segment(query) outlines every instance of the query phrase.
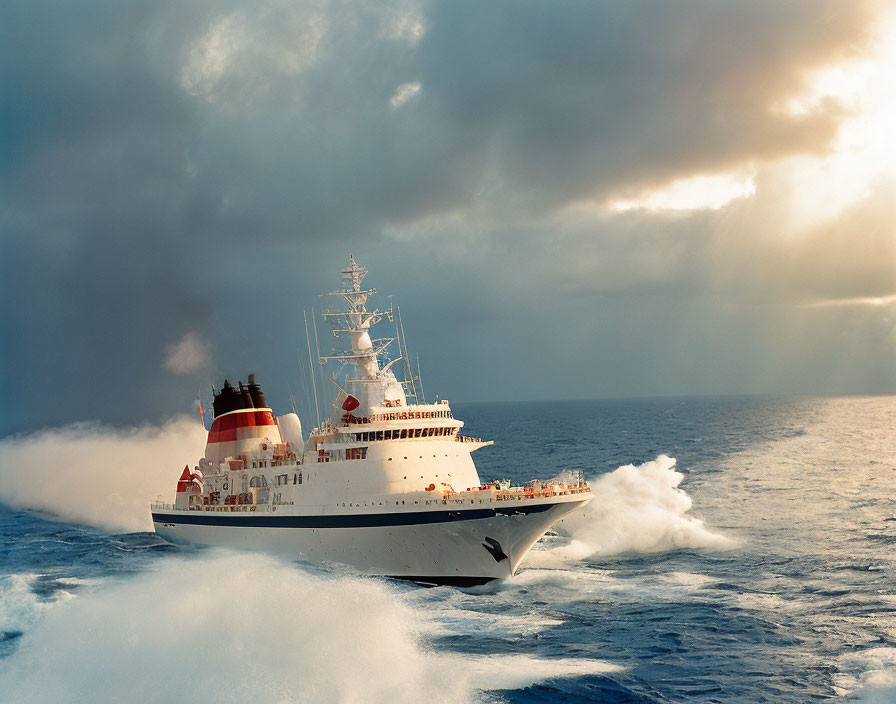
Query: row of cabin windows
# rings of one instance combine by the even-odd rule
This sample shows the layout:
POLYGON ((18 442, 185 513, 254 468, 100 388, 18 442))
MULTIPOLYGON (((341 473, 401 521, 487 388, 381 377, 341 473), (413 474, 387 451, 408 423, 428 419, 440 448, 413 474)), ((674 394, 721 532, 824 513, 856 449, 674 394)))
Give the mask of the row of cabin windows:
MULTIPOLYGON (((437 505, 445 503, 443 500, 424 500, 425 505, 437 505)), ((360 503, 348 503, 342 502, 341 507, 356 507, 360 508, 363 505, 360 503)), ((478 504, 488 503, 492 503, 492 498, 484 499, 479 499, 478 504)), ((363 504, 365 507, 369 505, 372 506, 378 505, 382 506, 383 502, 376 503, 372 501, 370 503, 366 502, 363 504)), ((464 503, 464 500, 455 499, 454 503, 464 503)), ((476 500, 471 499, 470 504, 476 504, 476 500)), ((406 502, 402 500, 400 504, 404 506, 406 502)), ((421 502, 416 500, 415 499, 414 504, 418 504, 421 502)), ((395 501, 395 505, 399 505, 399 501, 395 501)), ((275 501, 279 496, 280 495, 275 495, 275 501)), ((334 506, 339 507, 339 502, 334 506)))
MULTIPOLYGON (((281 466, 289 463, 279 460, 253 460, 250 466, 254 469, 281 466)), ((243 462, 240 460, 230 460, 229 463, 231 471, 237 471, 243 469, 243 462)), ((248 469, 248 460, 245 465, 248 469)))
POLYGON ((433 419, 437 418, 452 419, 453 416, 450 410, 442 410, 438 411, 406 411, 381 414, 375 414, 371 416, 357 417, 348 412, 342 417, 348 422, 365 424, 378 421, 410 420, 413 419, 433 419))
POLYGON ((447 410, 442 410, 438 411, 407 411, 373 415, 373 420, 399 420, 416 419, 439 418, 453 418, 451 411, 447 410))
MULTIPOLYGON (((244 494, 250 488, 262 489, 268 487, 267 478, 263 475, 256 475, 251 477, 242 476, 242 490, 244 494)), ((290 483, 290 478, 288 474, 284 474, 276 475, 275 480, 277 486, 281 486, 291 484, 303 484, 302 472, 293 474, 290 483)), ((225 479, 222 489, 227 490, 229 486, 229 482, 225 479)))
MULTIPOLYGON (((276 482, 278 486, 290 484, 290 479, 287 473, 275 476, 276 482)), ((293 475, 292 480, 292 484, 302 484, 302 473, 300 472, 293 475)))
POLYGON ((431 427, 427 428, 410 428, 354 433, 354 439, 363 442, 382 440, 404 439, 426 437, 441 437, 452 436, 457 433, 457 428, 449 427, 431 427))
POLYGON ((319 463, 323 462, 349 460, 359 460, 366 459, 368 447, 361 447, 359 448, 349 448, 345 450, 335 450, 329 451, 323 450, 319 450, 317 460, 319 463))

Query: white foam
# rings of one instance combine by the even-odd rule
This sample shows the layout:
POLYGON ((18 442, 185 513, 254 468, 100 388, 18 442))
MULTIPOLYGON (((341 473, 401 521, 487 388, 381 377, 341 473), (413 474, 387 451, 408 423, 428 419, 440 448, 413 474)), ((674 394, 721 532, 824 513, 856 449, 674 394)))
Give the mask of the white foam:
MULTIPOLYGON (((50 598, 41 599, 31 589, 33 582, 42 575, 29 574, 13 574, 0 577, 0 631, 25 631, 38 622, 45 612, 58 604, 74 598, 72 593, 63 589, 56 590, 50 598)), ((77 584, 81 581, 73 578, 64 581, 60 578, 54 581, 71 585, 77 584)))
POLYGON ((0 688, 5 700, 26 704, 139 701, 147 704, 176 701, 330 702, 462 702, 480 699, 482 691, 526 686, 545 679, 613 672, 619 667, 599 660, 543 659, 522 655, 476 657, 438 651, 427 645, 427 611, 403 604, 398 591, 382 581, 341 576, 318 577, 265 556, 211 551, 197 558, 165 558, 150 572, 120 581, 82 590, 62 608, 49 609, 20 640, 16 652, 0 662, 0 688))
POLYGON ((892 704, 896 699, 896 648, 872 648, 842 656, 839 660, 840 673, 834 676, 834 684, 839 694, 852 696, 865 704, 892 704))
POLYGON ((684 595, 696 594, 718 580, 705 575, 681 572, 655 573, 633 577, 617 571, 595 569, 591 567, 582 570, 581 566, 571 565, 566 568, 525 568, 514 577, 513 587, 536 590, 542 599, 551 604, 584 601, 621 604, 666 601, 679 602, 684 595))
POLYGON ((450 604, 436 609, 431 605, 425 606, 427 618, 427 634, 431 636, 458 635, 491 635, 499 637, 515 637, 530 636, 562 625, 566 622, 543 614, 523 613, 506 614, 494 613, 485 613, 465 608, 456 604, 450 604))
POLYGON ((658 580, 673 586, 684 589, 696 588, 700 588, 706 585, 717 581, 717 579, 703 574, 678 571, 674 572, 657 575, 658 580))
POLYGON ((686 492, 678 488, 684 476, 675 470, 675 459, 661 454, 656 460, 639 465, 626 465, 590 481, 596 497, 582 509, 568 516, 557 524, 556 530, 568 539, 565 543, 558 541, 549 542, 547 550, 534 551, 527 564, 544 567, 554 566, 596 555, 605 556, 626 553, 653 553, 684 548, 725 549, 734 546, 732 540, 708 529, 702 520, 689 514, 694 502, 686 492))
POLYGON ((160 495, 173 501, 175 484, 185 464, 196 462, 204 450, 206 435, 198 420, 180 418, 159 426, 144 426, 125 430, 115 429, 95 424, 78 424, 0 440, 0 501, 14 507, 46 511, 67 520, 123 532, 152 530, 148 503, 160 495))
POLYGON ((547 659, 523 654, 508 655, 475 656, 443 655, 441 659, 446 663, 454 662, 475 689, 483 690, 520 689, 542 681, 559 678, 616 673, 623 670, 621 666, 601 660, 568 658, 547 659))
POLYGON ((776 613, 788 612, 805 610, 808 606, 793 599, 786 599, 774 594, 747 593, 733 595, 739 607, 743 609, 776 613))

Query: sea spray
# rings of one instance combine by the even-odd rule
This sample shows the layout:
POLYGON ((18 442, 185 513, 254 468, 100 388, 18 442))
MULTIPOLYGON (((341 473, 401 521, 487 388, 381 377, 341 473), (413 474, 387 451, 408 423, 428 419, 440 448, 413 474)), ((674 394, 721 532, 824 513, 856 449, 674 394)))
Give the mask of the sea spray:
POLYGON ((172 499, 176 481, 186 462, 201 456, 205 445, 206 433, 197 420, 177 418, 159 426, 147 425, 129 429, 118 429, 91 423, 80 423, 59 428, 46 429, 33 434, 7 437, 0 440, 0 501, 14 507, 49 512, 67 521, 81 523, 119 532, 152 531, 149 503, 159 495, 172 499))
MULTIPOLYGON (((74 597, 71 591, 59 589, 54 592, 51 598, 39 598, 32 588, 33 584, 41 575, 27 573, 0 575, 0 633, 20 633, 33 627, 43 616, 47 610, 74 597)), ((82 580, 67 579, 66 582, 75 583, 82 580)))
POLYGON ((138 701, 148 704, 175 701, 250 701, 266 704, 289 702, 467 702, 482 699, 482 690, 523 687, 544 679, 607 673, 621 669, 605 661, 573 658, 545 659, 523 654, 485 657, 435 651, 427 642, 427 612, 402 601, 400 592, 385 581, 341 575, 318 576, 266 556, 212 550, 200 557, 163 559, 150 571, 88 589, 58 608, 49 609, 21 638, 15 653, 0 662, 0 689, 5 700, 25 704, 138 701))
POLYGON ((835 689, 840 696, 849 695, 852 700, 867 704, 890 704, 896 700, 896 648, 888 647, 878 647, 860 650, 841 656, 837 663, 839 672, 833 676, 835 689))
POLYGON ((565 563, 593 556, 605 556, 626 553, 653 553, 683 548, 726 549, 734 544, 732 540, 707 528, 703 521, 689 514, 693 504, 689 495, 678 486, 685 476, 674 469, 676 460, 661 454, 657 459, 640 465, 626 465, 590 481, 595 498, 583 508, 562 519, 556 526, 557 532, 566 539, 546 550, 535 551, 527 563, 532 566, 550 566, 555 563, 565 563))

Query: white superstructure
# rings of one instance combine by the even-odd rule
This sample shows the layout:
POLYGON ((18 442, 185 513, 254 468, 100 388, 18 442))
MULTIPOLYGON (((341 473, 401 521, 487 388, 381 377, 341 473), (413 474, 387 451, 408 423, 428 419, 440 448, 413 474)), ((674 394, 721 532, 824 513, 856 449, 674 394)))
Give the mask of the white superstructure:
POLYGON ((417 401, 417 379, 402 383, 392 370, 402 360, 410 373, 406 351, 385 364, 379 364, 394 338, 373 339, 370 329, 392 311, 367 310, 367 300, 374 290, 361 288, 366 271, 352 260, 343 272, 344 288, 330 295, 341 297, 345 310, 325 313, 337 338, 348 342, 344 351, 322 358, 337 367, 333 380, 337 392, 333 415, 313 429, 303 444, 299 420, 295 413, 275 418, 253 376, 235 389, 226 382, 215 398, 215 415, 204 457, 194 469, 184 468, 174 504, 154 504, 152 511, 156 532, 169 539, 215 545, 228 545, 275 552, 301 560, 343 562, 370 573, 440 583, 473 584, 511 576, 535 541, 559 518, 591 499, 591 490, 578 473, 566 471, 553 479, 511 488, 507 482, 481 483, 470 453, 492 443, 460 434, 464 422, 455 419, 447 401, 408 404, 407 384, 417 401))

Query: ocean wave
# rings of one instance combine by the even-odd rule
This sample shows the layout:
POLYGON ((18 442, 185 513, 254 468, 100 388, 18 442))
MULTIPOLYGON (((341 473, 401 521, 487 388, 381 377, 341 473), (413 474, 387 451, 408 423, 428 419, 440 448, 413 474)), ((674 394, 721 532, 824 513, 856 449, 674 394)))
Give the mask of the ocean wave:
POLYGON ((324 701, 415 702, 459 702, 481 700, 484 691, 524 687, 548 679, 610 673, 622 668, 601 660, 568 658, 552 659, 519 654, 482 657, 436 650, 428 641, 429 617, 424 608, 409 606, 387 582, 350 576, 318 576, 266 556, 216 551, 188 559, 173 556, 159 561, 152 570, 127 579, 111 581, 81 592, 63 608, 48 609, 30 624, 13 654, 0 661, 0 690, 9 701, 37 704, 60 701, 102 703, 138 699, 142 702, 195 701, 315 702, 324 701))
POLYGON ((702 520, 689 513, 693 505, 691 497, 678 486, 685 476, 675 469, 676 460, 661 454, 656 460, 639 465, 626 465, 590 481, 595 498, 583 508, 561 520, 555 528, 561 539, 545 541, 544 549, 534 551, 527 564, 544 567, 560 565, 594 556, 607 556, 628 553, 652 553, 688 548, 712 550, 728 549, 737 544, 732 539, 709 529, 702 520))
MULTIPOLYGON (((74 595, 70 589, 58 588, 53 590, 50 596, 41 596, 35 588, 35 583, 48 576, 32 573, 21 573, 0 576, 0 632, 19 633, 33 627, 47 611, 58 604, 73 599, 74 595)), ((53 578, 59 587, 73 587, 82 585, 85 581, 73 578, 53 578)))
POLYGON ((882 647, 858 651, 840 657, 838 665, 841 672, 834 678, 836 688, 839 694, 846 695, 865 704, 892 704, 896 699, 896 648, 882 647))

